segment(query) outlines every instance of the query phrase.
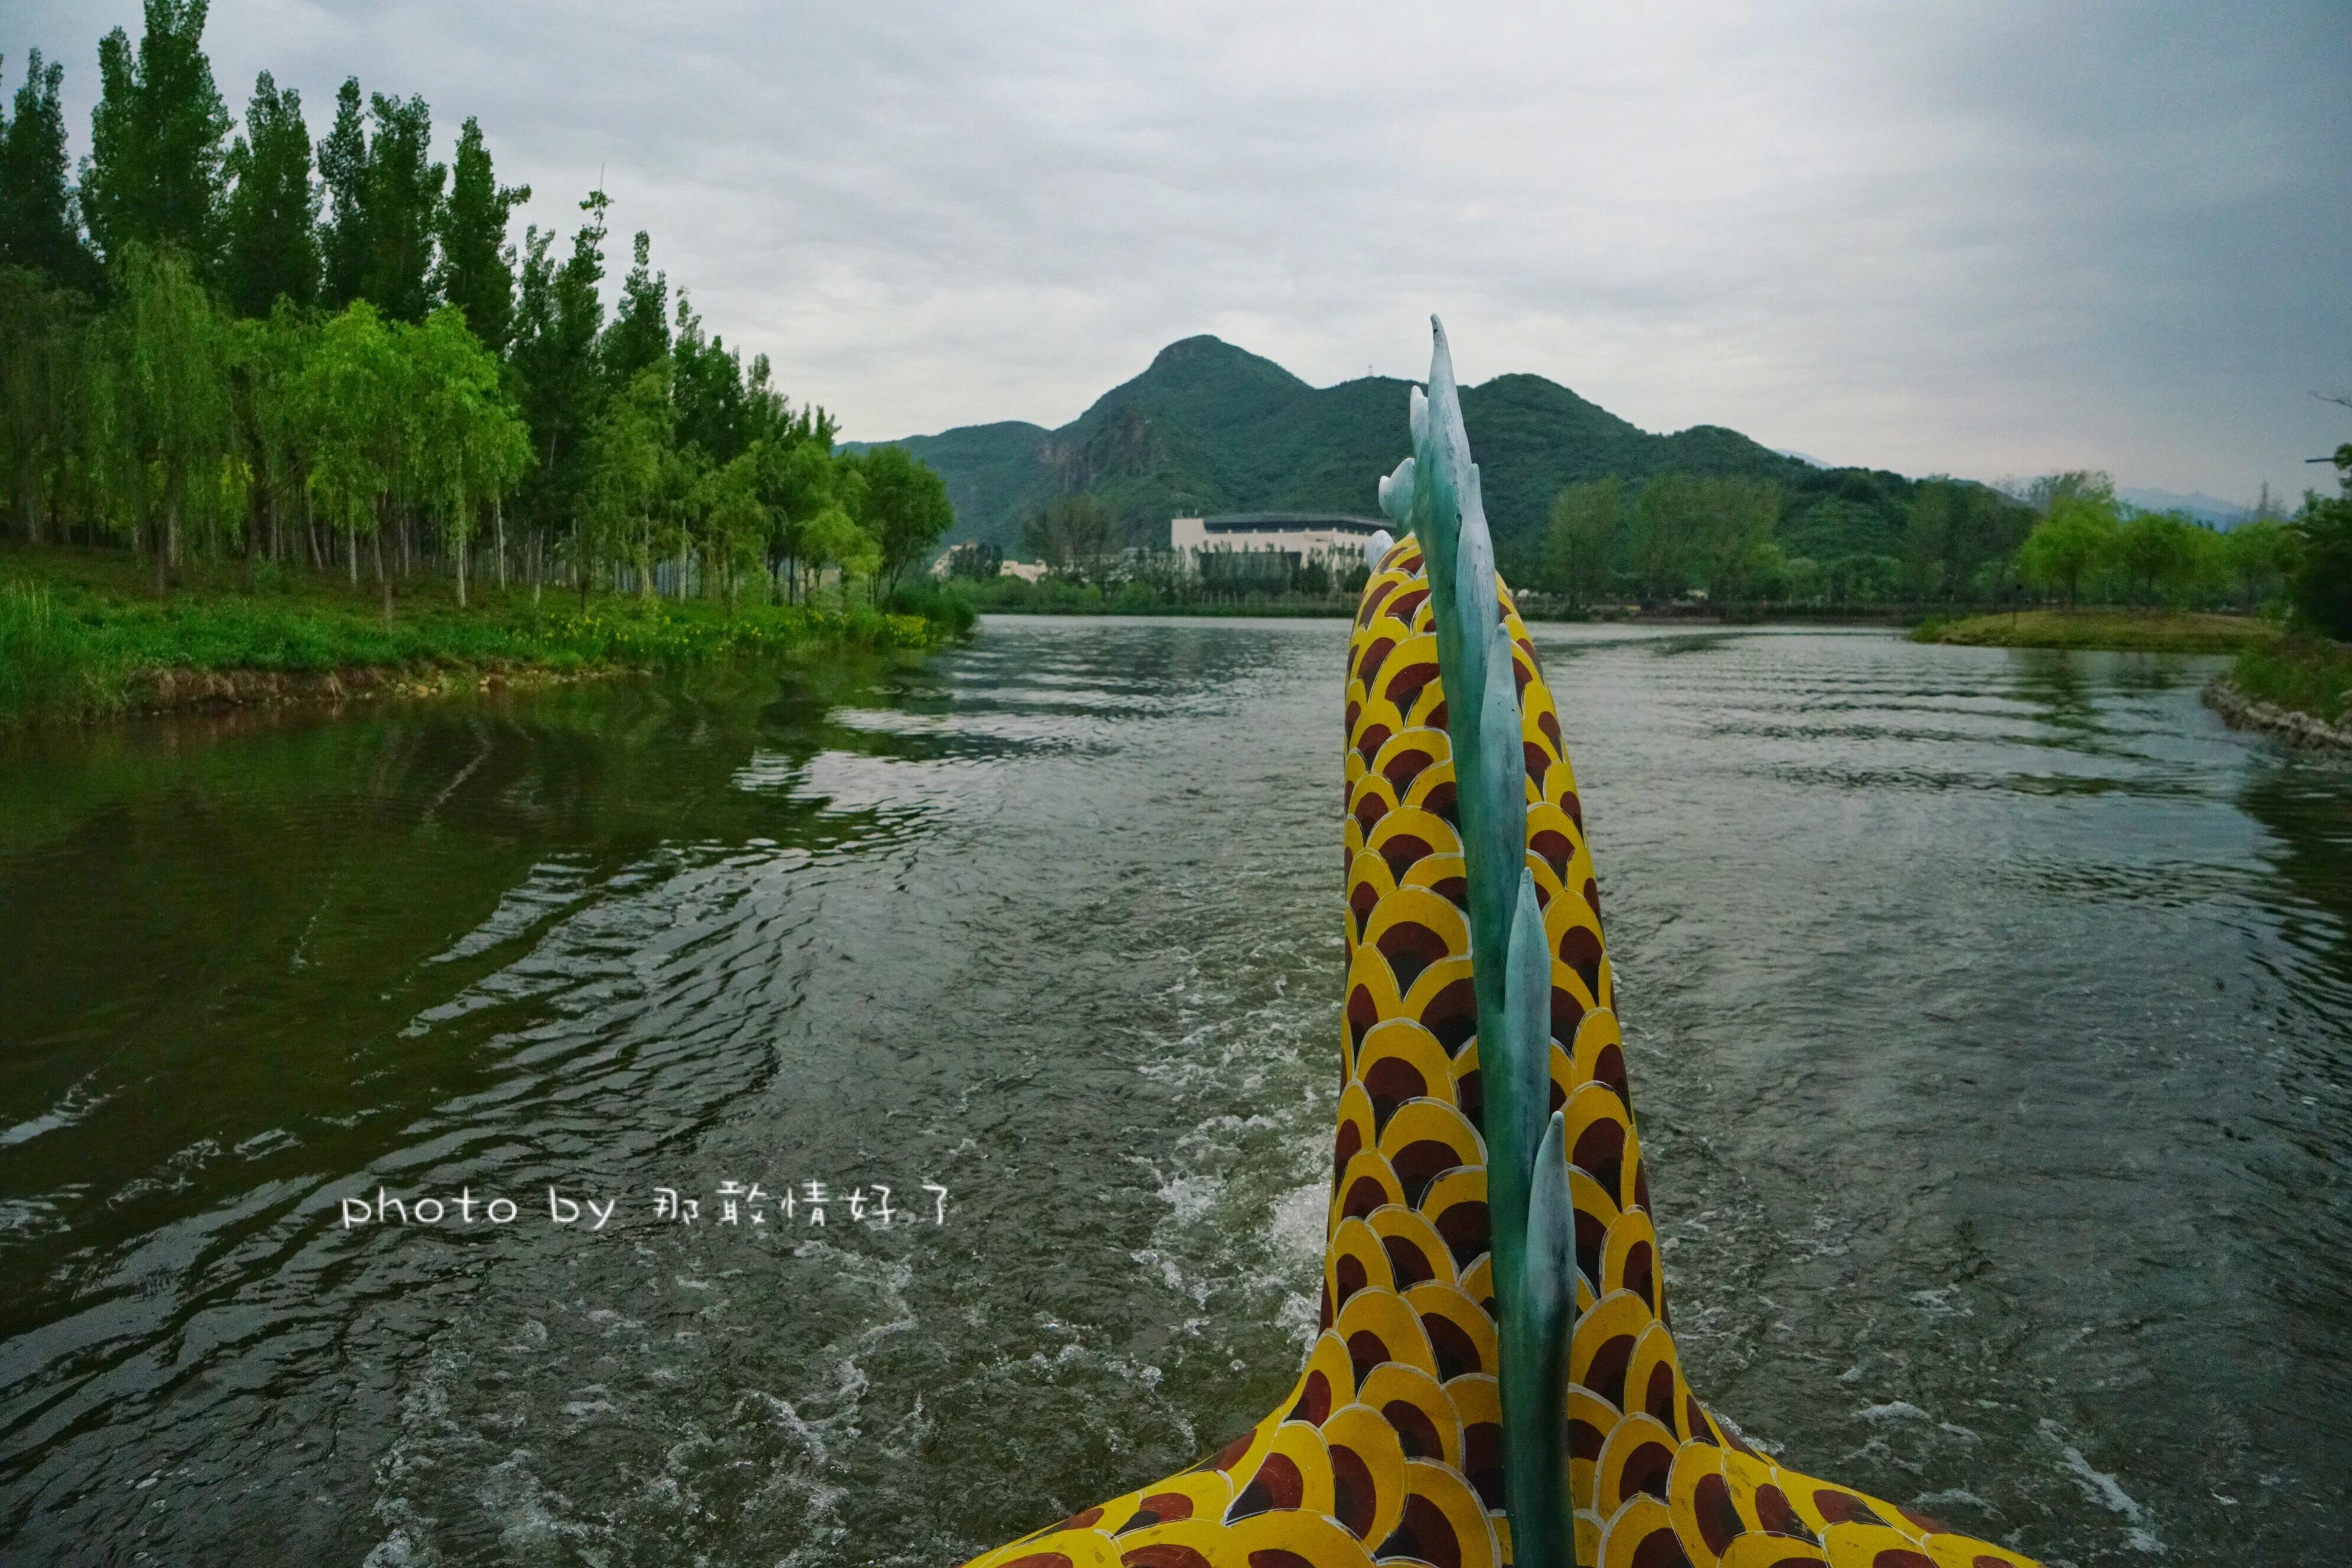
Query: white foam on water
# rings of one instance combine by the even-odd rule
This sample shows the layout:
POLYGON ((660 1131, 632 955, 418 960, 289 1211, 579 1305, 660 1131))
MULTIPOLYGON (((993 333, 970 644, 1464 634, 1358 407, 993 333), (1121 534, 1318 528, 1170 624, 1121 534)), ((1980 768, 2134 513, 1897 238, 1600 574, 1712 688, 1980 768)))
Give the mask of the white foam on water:
POLYGON ((0 1131, 0 1148, 6 1148, 79 1123, 110 1097, 89 1092, 88 1087, 97 1074, 91 1072, 69 1086, 55 1105, 42 1114, 0 1131))
POLYGON ((1962 1286, 1956 1282, 1938 1289, 1913 1291, 1906 1299, 1932 1316, 1973 1316, 1973 1310, 1959 1299, 1962 1286))
POLYGON ((0 1237, 14 1241, 26 1240, 37 1235, 70 1229, 70 1225, 63 1218, 60 1205, 45 1199, 0 1199, 0 1237))
POLYGON ((1933 1420, 1927 1412, 1915 1405, 1901 1400, 1864 1407, 1856 1413, 1861 1419, 1876 1422, 1909 1419, 1923 1421, 1933 1420))
POLYGON ((2148 1526, 2152 1522, 2145 1508, 2125 1491, 2116 1475, 2096 1469, 2078 1447, 2065 1440, 2068 1435, 2056 1421, 2045 1417, 2037 1424, 2040 1434, 2058 1447, 2061 1463, 2089 1500, 2120 1515, 2135 1527, 2126 1534, 2126 1543, 2135 1550, 2152 1553, 2165 1551, 2163 1542, 2148 1526))
POLYGON ((566 1518, 572 1507, 560 1493, 551 1494, 531 1467, 535 1455, 520 1449, 487 1472, 473 1493, 488 1516, 499 1526, 500 1546, 516 1560, 545 1556, 561 1543, 576 1541, 590 1529, 566 1518))
POLYGON ((396 1527, 392 1533, 375 1545, 362 1560, 362 1568, 425 1568, 441 1561, 439 1554, 427 1548, 421 1550, 407 1533, 405 1528, 396 1527))
POLYGON ((1323 1182, 1316 1181, 1302 1184, 1275 1200, 1268 1235, 1276 1252, 1286 1261, 1313 1263, 1320 1259, 1325 1244, 1329 1193, 1323 1182))
POLYGON ((1210 1216, 1223 1205, 1228 1192, 1227 1184, 1216 1175, 1202 1173, 1181 1175, 1163 1181, 1154 1194, 1170 1206, 1171 1219, 1180 1224, 1187 1224, 1210 1216))

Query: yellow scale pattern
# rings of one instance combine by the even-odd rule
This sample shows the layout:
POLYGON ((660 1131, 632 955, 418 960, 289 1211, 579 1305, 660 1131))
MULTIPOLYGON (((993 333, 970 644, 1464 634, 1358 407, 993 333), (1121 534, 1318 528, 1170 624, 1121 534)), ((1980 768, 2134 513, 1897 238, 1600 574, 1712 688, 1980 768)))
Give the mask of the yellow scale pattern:
MULTIPOLYGON (((1347 692, 1348 972, 1342 1073, 1319 1332, 1294 1393, 1257 1426, 1194 1468, 1098 1505, 973 1561, 970 1568, 1366 1568, 1376 1563, 1491 1568, 1512 1562, 1503 1494, 1475 1010, 1444 700, 1418 542, 1409 537, 1391 548, 1366 586, 1350 643, 1347 692)), ((1685 1384, 1675 1346, 1579 799, 1553 701, 1507 589, 1502 592, 1520 690, 1528 783, 1528 855, 1553 958, 1551 1100, 1564 1110, 1580 1279, 1567 1417, 1580 1563, 1597 1568, 2032 1568, 2029 1560, 1868 1496, 1783 1468, 1714 1420, 1685 1384)))

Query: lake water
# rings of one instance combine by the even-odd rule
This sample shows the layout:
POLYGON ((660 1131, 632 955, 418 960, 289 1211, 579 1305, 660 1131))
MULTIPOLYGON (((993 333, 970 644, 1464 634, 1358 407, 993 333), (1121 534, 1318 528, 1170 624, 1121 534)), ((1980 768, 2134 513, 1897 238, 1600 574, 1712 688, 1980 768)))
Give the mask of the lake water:
MULTIPOLYGON (((720 692, 620 684, 520 700, 132 723, 0 748, 0 1561, 29 1563, 935 1564, 1197 1459, 1282 1396, 1311 1326, 1340 1026, 1340 623, 1000 620, 929 662, 749 679, 720 692), (727 1181, 796 1196, 761 1225, 718 1223, 727 1181), (699 1200, 694 1226, 656 1215, 658 1187, 699 1200)), ((2197 702, 2210 661, 1913 647, 1885 633, 1537 628, 1583 789, 1687 1370, 1708 1400, 1785 1458, 2063 1563, 2321 1563, 2352 1549, 2352 770, 2231 734, 2197 702)))

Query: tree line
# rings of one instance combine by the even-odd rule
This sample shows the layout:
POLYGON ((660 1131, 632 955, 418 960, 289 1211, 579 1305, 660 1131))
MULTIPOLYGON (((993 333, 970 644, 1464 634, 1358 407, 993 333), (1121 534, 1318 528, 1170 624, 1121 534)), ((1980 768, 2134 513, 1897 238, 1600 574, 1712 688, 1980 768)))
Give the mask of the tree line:
POLYGON ((24 542, 122 545, 152 555, 160 594, 189 554, 372 575, 391 614, 394 580, 427 571, 453 574, 462 603, 469 580, 671 594, 804 601, 829 572, 887 594, 950 528, 953 516, 939 476, 895 446, 837 453, 833 416, 777 391, 764 354, 744 363, 653 265, 649 236, 638 231, 611 311, 605 304, 608 195, 591 190, 568 242, 533 224, 513 243, 509 220, 531 191, 500 184, 479 121, 465 120, 449 163, 436 161, 429 105, 343 82, 328 132, 314 142, 298 92, 259 74, 241 124, 229 118, 202 46, 207 0, 146 0, 141 39, 117 28, 101 41, 89 151, 74 177, 61 104, 62 68, 36 52, 0 121, 0 491, 11 531, 24 542))
POLYGON ((1990 605, 2038 600, 2262 608, 2288 590, 2305 554, 2305 525, 2284 519, 2266 497, 2254 516, 2222 533, 2183 513, 2142 512, 2119 502, 2105 474, 2082 471, 2045 476, 2005 489, 1941 477, 1916 482, 1850 469, 1822 475, 1801 489, 1758 479, 1660 475, 1634 484, 1613 477, 1566 488, 1553 500, 1541 554, 1521 563, 1529 577, 1580 607, 1611 600, 1671 601, 1703 596, 1714 603, 1858 607, 1891 604, 1990 605), (1859 527, 1838 514, 1869 510, 1859 527), (1867 492, 1855 500, 1856 475, 1867 492))

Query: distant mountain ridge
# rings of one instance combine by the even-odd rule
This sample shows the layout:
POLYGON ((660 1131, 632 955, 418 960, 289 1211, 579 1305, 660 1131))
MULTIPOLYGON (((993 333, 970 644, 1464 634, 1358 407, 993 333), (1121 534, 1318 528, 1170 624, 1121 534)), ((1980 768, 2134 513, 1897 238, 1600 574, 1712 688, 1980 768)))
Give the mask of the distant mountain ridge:
MULTIPOLYGON (((1056 494, 1091 489, 1125 519, 1136 542, 1165 543, 1170 516, 1282 509, 1375 514, 1375 482, 1407 454, 1407 381, 1371 375, 1318 389, 1272 362, 1206 334, 1170 343, 1142 374, 1105 394, 1076 419, 1053 431, 1019 420, 960 427, 896 442, 941 474, 958 519, 949 541, 982 540, 1017 552, 1023 524, 1056 494)), ((1497 544, 1531 544, 1541 531, 1551 499, 1564 485, 1615 474, 1631 479, 1665 473, 1752 476, 1792 481, 1817 469, 1725 427, 1700 425, 1668 436, 1646 432, 1542 376, 1514 373, 1464 390, 1461 402, 1497 544)))
POLYGON ((2217 499, 2201 491, 2184 495, 2155 488, 2118 488, 2115 493, 2118 500, 2145 511, 2183 511, 2225 531, 2252 514, 2254 508, 2217 499))

